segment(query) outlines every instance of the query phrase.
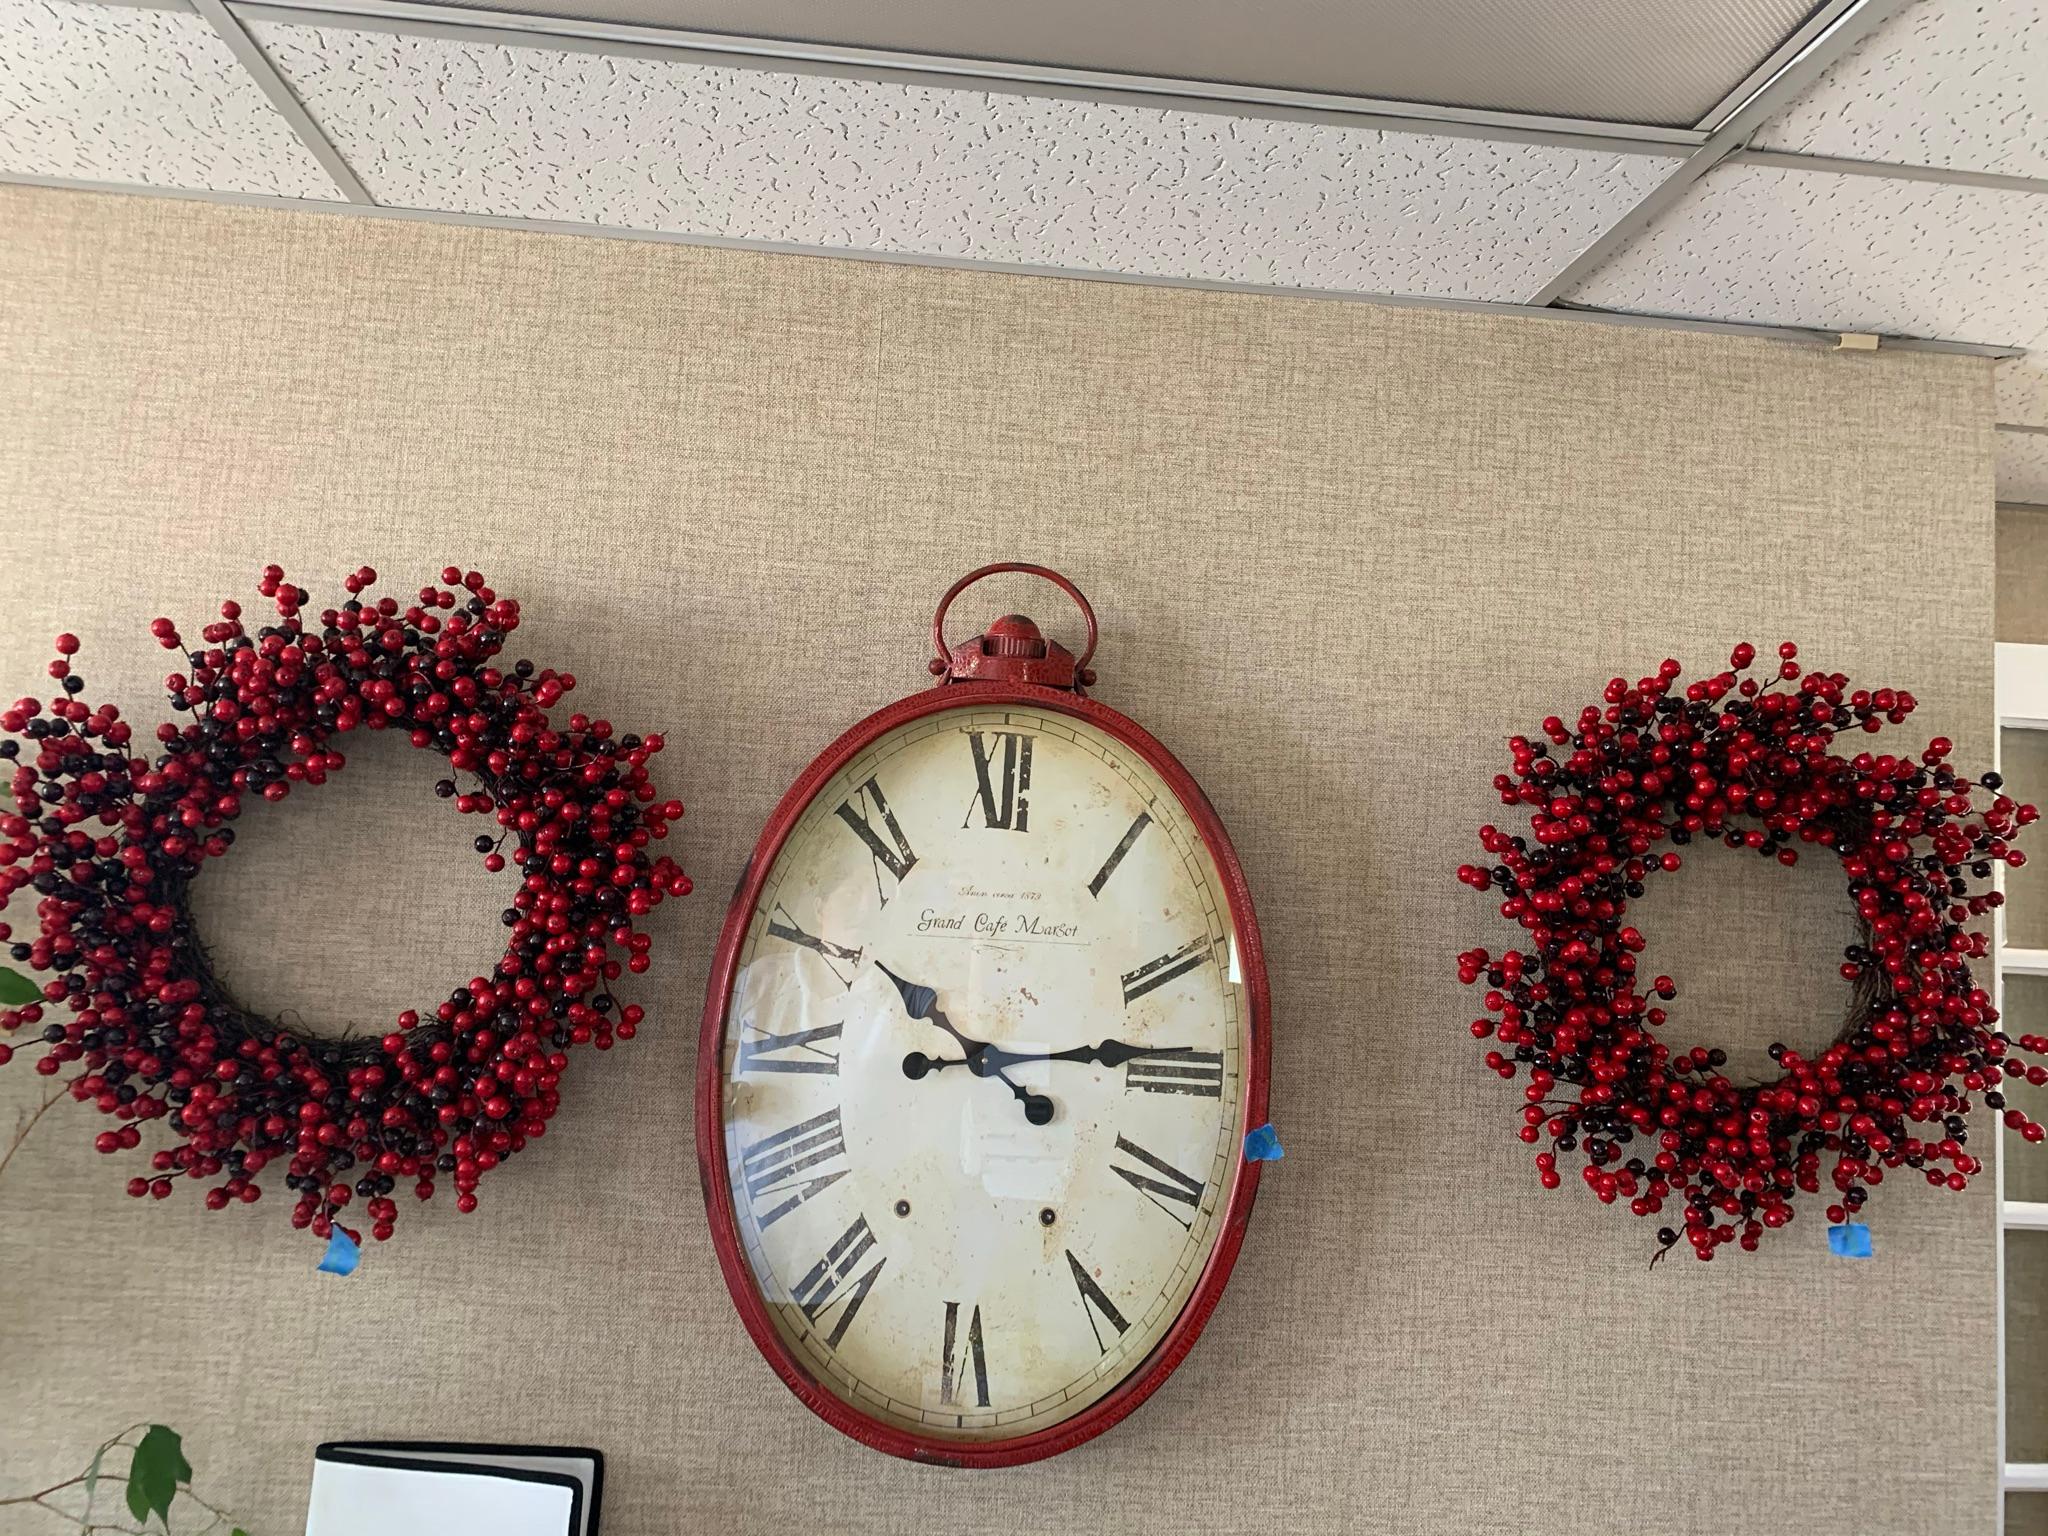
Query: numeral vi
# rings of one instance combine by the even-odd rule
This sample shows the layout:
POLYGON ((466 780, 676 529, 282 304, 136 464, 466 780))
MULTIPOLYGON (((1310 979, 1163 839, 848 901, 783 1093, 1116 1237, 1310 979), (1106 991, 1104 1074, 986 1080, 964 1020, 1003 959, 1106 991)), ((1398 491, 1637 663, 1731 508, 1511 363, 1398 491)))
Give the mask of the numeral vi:
MULTIPOLYGON (((959 1404, 958 1393, 966 1387, 965 1370, 968 1360, 958 1359, 958 1342, 960 1302, 946 1301, 942 1353, 940 1403, 949 1406, 959 1404)), ((991 1406, 980 1309, 975 1305, 966 1330, 965 1348, 973 1369, 976 1405, 985 1408, 991 1406)))

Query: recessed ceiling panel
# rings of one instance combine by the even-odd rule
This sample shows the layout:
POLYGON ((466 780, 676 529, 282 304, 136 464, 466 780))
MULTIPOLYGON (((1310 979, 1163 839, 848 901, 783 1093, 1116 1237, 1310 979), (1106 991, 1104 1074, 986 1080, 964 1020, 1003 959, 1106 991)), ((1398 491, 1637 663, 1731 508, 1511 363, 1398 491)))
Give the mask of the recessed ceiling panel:
POLYGON ((1692 127, 1818 9, 1816 0, 1261 0, 734 0, 493 0, 492 9, 888 51, 1651 125, 1692 127))
POLYGON ((1825 72, 1786 112, 1764 125, 1755 140, 1757 147, 1903 164, 2048 178, 2048 0, 1927 0, 1904 9, 1825 72))
POLYGON ((255 21, 256 38, 378 201, 395 206, 588 223, 616 228, 1041 267, 1395 294, 1522 300, 1673 168, 1671 158, 1141 107, 468 40, 255 21))
POLYGON ((0 0, 0 170, 20 174, 333 200, 342 195, 215 31, 195 14, 52 0, 0 0))
POLYGON ((1831 330, 1898 334, 2032 348, 2048 342, 2048 308, 2043 305, 2043 251, 2048 249, 2048 195, 1961 185, 1732 163, 1720 166, 1565 298, 1570 302, 1612 309, 1831 330))

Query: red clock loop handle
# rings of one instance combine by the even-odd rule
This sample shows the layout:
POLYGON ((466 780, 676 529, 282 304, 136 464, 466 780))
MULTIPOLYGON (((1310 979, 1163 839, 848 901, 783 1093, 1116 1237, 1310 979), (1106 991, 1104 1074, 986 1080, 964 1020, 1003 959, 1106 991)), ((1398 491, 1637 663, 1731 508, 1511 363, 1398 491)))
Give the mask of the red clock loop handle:
POLYGON ((1074 582, 1047 567, 1025 562, 1002 562, 981 567, 956 581, 941 598, 933 618, 932 635, 937 654, 928 669, 944 683, 959 681, 999 681, 1024 682, 1081 693, 1096 680, 1089 665, 1097 645, 1098 626, 1092 606, 1074 582), (1043 578, 1062 589, 1078 607, 1086 623, 1087 643, 1079 656, 1045 636, 1033 620, 1015 613, 994 620, 986 632, 952 647, 944 637, 944 623, 951 604, 967 588, 990 575, 1018 572, 1043 578))

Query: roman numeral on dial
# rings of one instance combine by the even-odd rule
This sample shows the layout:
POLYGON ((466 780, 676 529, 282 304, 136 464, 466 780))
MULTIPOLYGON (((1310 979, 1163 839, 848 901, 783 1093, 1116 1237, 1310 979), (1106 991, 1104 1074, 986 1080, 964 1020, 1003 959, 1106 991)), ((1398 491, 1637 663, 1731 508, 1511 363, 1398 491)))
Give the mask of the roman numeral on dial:
POLYGON ((778 902, 771 913, 766 932, 771 936, 813 951, 845 986, 850 988, 863 953, 860 948, 850 948, 806 932, 784 905, 778 902))
POLYGON ((1079 1291, 1084 1311, 1096 1340, 1099 1352, 1106 1355, 1110 1343, 1128 1330, 1128 1322, 1083 1264, 1070 1249, 1066 1254, 1074 1280, 1079 1291), (1110 1341, 1105 1341, 1096 1317, 1099 1311, 1102 1319, 1114 1329, 1110 1341))
POLYGON ((917 860, 875 777, 871 776, 856 789, 854 794, 836 808, 835 813, 866 845, 873 859, 878 895, 885 906, 888 898, 882 883, 882 872, 885 868, 899 885, 917 860), (890 841, 885 842, 869 820, 870 814, 879 817, 890 841))
POLYGON ((1122 974, 1123 995, 1127 1005, 1208 961, 1211 941, 1205 934, 1188 942, 1176 950, 1148 962, 1131 972, 1122 974))
MULTIPOLYGON (((965 1370, 969 1360, 958 1358, 960 1302, 946 1301, 941 1368, 940 1404, 952 1406, 960 1403, 958 1393, 966 1388, 965 1370)), ((976 1406, 985 1408, 991 1406, 980 1309, 976 1304, 966 1330, 965 1349, 973 1370, 976 1406)))
POLYGON ((1185 1228, 1191 1228, 1194 1211, 1198 1211, 1204 1184, 1119 1134, 1114 1145, 1117 1152, 1146 1166, 1142 1169, 1112 1164, 1112 1171, 1185 1228), (1190 1208, 1186 1216, 1175 1210, 1169 1201, 1190 1208))
POLYGON ((850 1171, 844 1164, 846 1152, 839 1108, 835 1108, 767 1137, 742 1152, 743 1176, 760 1225, 764 1229, 841 1179, 850 1171), (828 1170, 823 1166, 838 1159, 843 1166, 828 1170), (778 1202, 763 1210, 764 1199, 778 1202))
POLYGON ((762 1031, 753 1038, 741 1038, 737 1072, 757 1071, 838 1075, 841 1036, 844 1022, 805 1029, 782 1035, 762 1031))
POLYGON ((1151 821, 1149 811, 1140 813, 1087 886, 1092 896, 1099 898, 1101 891, 1151 821))
POLYGON ((876 1257, 872 1265, 856 1277, 855 1271, 877 1243, 863 1215, 841 1236, 794 1288, 791 1295, 810 1324, 817 1326, 821 1317, 844 1303, 825 1340, 828 1347, 837 1348, 886 1263, 886 1256, 876 1257))
MULTIPOLYGON (((987 733, 970 732, 969 739, 977 783, 977 800, 985 827, 1020 832, 1028 831, 1028 806, 1026 794, 1030 786, 1033 738, 1027 734, 1008 732, 995 733, 992 740, 1000 744, 1000 774, 998 779, 996 762, 997 750, 987 733)), ((970 805, 963 828, 973 821, 974 803, 970 805)))
POLYGON ((1171 1056, 1156 1056, 1134 1059, 1126 1064, 1126 1088, 1156 1093, 1173 1093, 1215 1098, 1221 1098, 1223 1077, 1223 1053, 1188 1050, 1171 1056))

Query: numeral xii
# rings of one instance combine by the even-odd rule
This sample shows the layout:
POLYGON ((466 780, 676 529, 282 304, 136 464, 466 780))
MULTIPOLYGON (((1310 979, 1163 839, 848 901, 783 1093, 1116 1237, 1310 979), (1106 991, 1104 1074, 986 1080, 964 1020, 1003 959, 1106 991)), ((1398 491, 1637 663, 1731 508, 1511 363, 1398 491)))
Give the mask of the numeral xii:
MULTIPOLYGON (((1033 738, 1027 734, 1013 732, 985 733, 977 731, 968 734, 976 780, 976 799, 986 828, 1023 832, 1028 830, 1028 792, 1031 780, 1033 738), (997 750, 990 741, 1000 743, 1000 764, 998 769, 997 750)), ((973 820, 974 807, 971 803, 963 828, 973 820)))

